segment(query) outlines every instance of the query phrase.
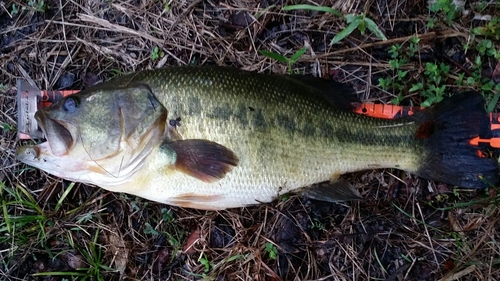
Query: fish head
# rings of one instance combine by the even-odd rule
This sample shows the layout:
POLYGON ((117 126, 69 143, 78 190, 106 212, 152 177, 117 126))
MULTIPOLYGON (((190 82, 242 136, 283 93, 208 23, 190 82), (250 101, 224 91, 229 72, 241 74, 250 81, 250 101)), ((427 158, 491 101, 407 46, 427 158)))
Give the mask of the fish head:
POLYGON ((150 88, 146 85, 137 85, 125 87, 90 88, 79 93, 65 97, 49 107, 41 109, 35 113, 35 118, 44 133, 46 141, 39 144, 20 147, 17 151, 17 157, 20 161, 62 178, 75 181, 94 184, 102 186, 111 183, 118 184, 135 173, 140 167, 153 149, 161 144, 167 117, 167 111, 154 95, 150 88))

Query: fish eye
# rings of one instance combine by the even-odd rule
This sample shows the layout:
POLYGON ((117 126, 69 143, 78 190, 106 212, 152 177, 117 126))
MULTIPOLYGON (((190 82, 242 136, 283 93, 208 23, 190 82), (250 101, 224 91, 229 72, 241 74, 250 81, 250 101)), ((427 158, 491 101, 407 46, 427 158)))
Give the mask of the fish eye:
POLYGON ((64 102, 63 106, 64 110, 70 113, 71 113, 75 112, 78 107, 79 103, 77 99, 74 97, 67 97, 67 98, 64 102))

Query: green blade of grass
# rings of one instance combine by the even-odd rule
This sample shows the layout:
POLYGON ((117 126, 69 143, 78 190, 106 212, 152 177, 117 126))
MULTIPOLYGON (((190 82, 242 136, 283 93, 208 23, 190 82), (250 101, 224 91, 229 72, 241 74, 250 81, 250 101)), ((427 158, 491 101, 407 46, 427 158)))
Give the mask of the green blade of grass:
POLYGON ((331 45, 335 44, 339 42, 351 34, 360 24, 362 20, 361 18, 357 18, 353 20, 347 27, 337 34, 335 36, 332 40, 330 44, 331 45))
MULTIPOLYGON (((7 205, 5 200, 2 200, 2 207, 5 224, 7 231, 10 235, 12 232, 12 228, 9 215, 7 209, 7 205)), ((1 230, 0 232, 2 232, 1 230)))
POLYGON ((249 254, 237 254, 239 255, 235 255, 230 257, 225 261, 229 262, 236 261, 234 260, 240 259, 244 260, 249 254))
POLYGON ((72 272, 38 272, 40 273, 35 273, 31 275, 33 276, 84 276, 88 275, 84 273, 72 272))
POLYGON ((253 16, 257 19, 258 19, 263 15, 269 12, 270 10, 275 8, 277 6, 275 5, 271 5, 259 11, 253 16))
POLYGON ((260 53, 265 56, 273 59, 280 62, 288 63, 289 59, 279 54, 272 52, 261 50, 259 50, 260 53))
POLYGON ((302 48, 295 52, 290 59, 291 62, 295 62, 305 53, 307 49, 306 47, 302 47, 302 48))
POLYGON ((371 31, 379 38, 384 41, 388 40, 387 39, 386 37, 381 30, 380 30, 375 22, 369 18, 365 17, 364 21, 366 25, 367 28, 371 31))
POLYGON ((358 19, 362 19, 363 16, 361 15, 351 14, 349 14, 345 16, 346 22, 349 24, 353 22, 354 20, 358 19))
POLYGON ((68 187, 61 197, 58 201, 55 207, 55 211, 58 211, 62 204, 62 203, 67 196, 71 191, 73 188, 75 184, 73 181, 68 187))
POLYGON ((323 6, 317 6, 305 4, 300 4, 296 5, 292 5, 284 6, 281 11, 303 10, 308 10, 324 12, 333 14, 340 17, 344 17, 342 16, 344 15, 335 9, 329 7, 323 6))
POLYGON ((20 185, 17 185, 16 188, 16 198, 19 198, 18 202, 19 201, 24 205, 28 206, 34 210, 39 214, 43 214, 43 212, 41 208, 38 205, 36 201, 26 189, 20 185), (20 194, 19 195, 19 191, 28 199, 26 200, 20 198, 22 198, 20 194))
POLYGON ((441 211, 445 211, 457 209, 471 207, 469 206, 476 205, 491 204, 495 203, 496 204, 494 201, 498 199, 496 198, 482 198, 484 199, 480 199, 472 201, 455 203, 454 205, 447 207, 435 207, 435 209, 441 211))
POLYGON ((41 221, 46 219, 46 217, 42 215, 23 215, 21 216, 12 216, 10 217, 10 221, 14 223, 25 223, 36 222, 41 221))
POLYGON ((487 112, 493 112, 493 111, 495 108, 496 104, 497 104, 500 97, 500 93, 496 93, 498 94, 495 94, 488 104, 487 107, 487 112))
POLYGON ((411 215, 402 209, 397 205, 394 203, 391 204, 399 211, 409 218, 413 219, 417 222, 428 227, 428 228, 438 232, 442 232, 443 231, 439 229, 430 225, 419 219, 411 215))
POLYGON ((375 258, 378 264, 382 270, 383 272, 387 274, 388 273, 386 269, 384 267, 380 259, 376 250, 376 248, 373 249, 373 250, 375 258))

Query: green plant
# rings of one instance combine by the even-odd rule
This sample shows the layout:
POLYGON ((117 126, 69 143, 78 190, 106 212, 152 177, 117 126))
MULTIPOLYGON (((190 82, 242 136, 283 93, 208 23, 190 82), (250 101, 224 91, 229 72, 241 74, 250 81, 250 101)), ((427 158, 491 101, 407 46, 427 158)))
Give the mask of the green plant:
MULTIPOLYGON (((436 210, 441 211, 447 211, 457 209, 462 209, 467 208, 473 206, 486 206, 490 205, 493 206, 497 206, 500 202, 500 189, 492 185, 492 189, 496 190, 496 195, 492 196, 489 195, 488 191, 484 192, 482 196, 477 199, 476 199, 469 201, 464 202, 458 201, 460 202, 453 203, 449 206, 441 207, 435 207, 436 210)), ((460 190, 453 191, 453 192, 455 196, 459 197, 459 195, 455 194, 460 192, 460 190)), ((431 200, 430 205, 432 202, 431 200)))
POLYGON ((85 270, 89 277, 94 276, 98 280, 104 280, 101 274, 104 272, 108 271, 112 272, 116 270, 103 264, 102 257, 103 259, 102 250, 103 246, 97 243, 98 236, 100 231, 96 231, 93 241, 90 243, 86 244, 87 248, 80 250, 80 251, 85 258, 87 263, 88 263, 89 267, 81 270, 85 270))
POLYGON ((9 89, 8 85, 6 85, 2 83, 0 83, 0 92, 5 92, 9 90, 9 89))
POLYGON ((44 272, 33 274, 33 276, 71 276, 74 278, 78 278, 78 280, 86 280, 86 279, 102 281, 106 280, 103 275, 103 273, 110 272, 116 272, 117 270, 105 265, 103 262, 103 246, 97 243, 99 235, 99 231, 97 230, 94 235, 93 240, 86 244, 84 248, 77 248, 78 252, 80 252, 85 259, 85 263, 89 266, 84 268, 78 268, 76 272, 44 272))
POLYGON ((385 90, 392 90, 396 97, 392 99, 392 104, 399 104, 407 91, 412 92, 417 92, 426 99, 420 105, 426 107, 439 102, 443 99, 446 89, 446 79, 450 73, 450 66, 443 63, 426 63, 422 81, 413 84, 409 81, 408 76, 409 71, 400 69, 411 60, 409 59, 416 55, 418 51, 419 38, 414 36, 410 39, 407 48, 398 44, 391 46, 389 53, 392 59, 388 62, 393 73, 392 77, 379 78, 379 86, 385 90))
POLYGON ((410 39, 408 49, 406 54, 410 57, 415 56, 418 52, 419 48, 420 38, 416 37, 417 36, 412 36, 410 39))
POLYGON ((13 129, 12 125, 9 124, 5 122, 3 123, 2 124, 2 130, 5 132, 9 132, 13 130, 13 129))
POLYGON ((435 231, 438 233, 442 233, 445 231, 429 224, 424 221, 425 220, 418 219, 413 215, 405 211, 395 203, 391 203, 394 208, 395 208, 404 215, 409 218, 413 220, 419 224, 426 227, 431 230, 435 231))
POLYGON ((282 7, 282 11, 303 10, 308 10, 319 11, 329 13, 345 19, 348 24, 348 26, 336 35, 332 40, 330 44, 332 45, 339 42, 351 34, 355 30, 357 29, 364 35, 367 28, 375 34, 379 39, 383 40, 387 40, 386 36, 382 32, 374 21, 366 16, 366 14, 354 15, 356 14, 349 14, 345 16, 338 11, 330 7, 301 4, 302 5, 290 5, 282 7))
POLYGON ((287 193, 288 194, 284 194, 280 195, 279 200, 283 202, 288 201, 286 200, 290 199, 291 195, 287 193))
POLYGON ((332 40, 331 45, 339 42, 348 36, 357 28, 363 36, 367 28, 380 39, 385 41, 387 38, 379 28, 375 22, 364 14, 358 15, 350 14, 345 16, 348 26, 336 35, 332 40))
POLYGON ((170 11, 169 0, 164 0, 163 2, 164 6, 164 10, 167 12, 168 12, 170 11))
POLYGON ((29 0, 28 3, 27 3, 30 8, 33 9, 38 12, 42 12, 42 13, 50 9, 49 5, 44 2, 46 1, 42 0, 29 0))
POLYGON ((494 94, 488 102, 486 108, 487 112, 493 112, 500 98, 500 84, 496 84, 494 88, 494 94))
POLYGON ((265 51, 259 51, 261 54, 265 56, 273 59, 280 62, 286 63, 288 67, 287 68, 289 74, 293 73, 293 66, 300 58, 305 53, 307 49, 306 47, 302 47, 302 48, 298 50, 289 58, 288 58, 284 56, 273 52, 265 51))
POLYGON ((163 208, 161 209, 162 217, 163 221, 169 223, 171 223, 175 221, 175 219, 173 213, 171 209, 163 208))
POLYGON ((62 204, 64 200, 72 190, 74 188, 75 184, 73 181, 67 188, 60 198, 59 199, 56 205, 54 210, 57 211, 59 210, 62 205, 62 204))
POLYGON ((313 229, 317 229, 321 231, 324 231, 325 229, 325 227, 323 223, 317 219, 314 219, 312 223, 312 224, 311 228, 313 229))
POLYGON ((430 11, 436 14, 444 16, 444 20, 446 24, 451 25, 458 16, 460 12, 458 8, 453 0, 435 0, 430 7, 430 11))
POLYGON ((22 247, 34 239, 38 243, 45 245, 47 238, 45 230, 47 226, 51 226, 52 223, 34 198, 24 187, 20 186, 13 188, 8 187, 2 182, 0 182, 0 201, 2 206, 3 216, 3 221, 0 222, 0 242, 4 242, 9 241, 14 244, 22 247), (23 210, 23 213, 17 213, 17 210, 23 210))
POLYGON ((401 254, 401 257, 409 263, 412 263, 413 261, 411 258, 403 254, 401 254))
POLYGON ((208 258, 206 254, 203 254, 203 256, 199 258, 198 262, 199 261, 205 267, 204 272, 206 273, 210 271, 210 269, 214 267, 216 265, 212 263, 211 263, 208 258))
POLYGON ((160 50, 158 46, 155 46, 155 47, 152 52, 151 55, 151 59, 152 61, 156 61, 157 59, 165 57, 164 56, 164 52, 160 50))
POLYGON ((19 13, 19 11, 15 3, 13 5, 12 3, 11 11, 11 15, 13 16, 19 13))
POLYGON ((343 17, 343 14, 338 11, 335 9, 329 7, 323 6, 319 6, 304 4, 299 4, 297 5, 289 5, 282 7, 282 11, 303 10, 307 10, 324 12, 333 14, 339 17, 343 17))
POLYGON ((500 59, 500 50, 496 50, 495 46, 491 40, 487 39, 483 39, 476 45, 476 49, 479 53, 480 55, 484 55, 493 57, 496 59, 500 59))
POLYGON ((446 88, 446 85, 444 85, 444 80, 449 74, 450 70, 450 66, 443 63, 435 64, 437 63, 426 63, 425 68, 424 74, 424 78, 425 82, 419 82, 413 85, 409 90, 411 92, 419 92, 421 96, 427 98, 421 104, 422 107, 426 107, 430 106, 435 103, 439 103, 443 99, 446 88))
MULTIPOLYGON (((493 111, 500 97, 500 84, 495 82, 491 79, 482 75, 483 69, 483 62, 488 60, 488 57, 492 57, 496 60, 500 59, 500 50, 497 50, 495 44, 489 39, 481 39, 475 46, 476 51, 478 52, 471 66, 471 75, 467 77, 464 75, 460 75, 456 83, 459 85, 465 85, 476 89, 480 89, 487 100, 487 111, 489 112, 493 111)), ((469 45, 464 45, 464 49, 468 50, 472 47, 469 45)))
POLYGON ((400 69, 409 62, 410 58, 414 56, 418 51, 418 46, 420 39, 414 36, 412 36, 409 41, 407 48, 400 44, 396 44, 392 46, 388 52, 391 57, 389 61, 389 66, 393 73, 392 77, 379 78, 379 85, 382 89, 393 92, 395 96, 392 101, 392 104, 399 104, 403 99, 409 84, 408 77, 408 71, 400 69))
POLYGON ((152 225, 150 223, 146 222, 145 225, 144 231, 143 229, 144 234, 150 234, 155 236, 159 235, 158 230, 157 232, 153 226, 152 228, 152 225))
POLYGON ((373 251, 374 256, 377 262, 377 263, 381 269, 381 270, 387 274, 388 273, 380 259, 377 252, 376 248, 374 248, 373 251))
POLYGON ((429 17, 427 20, 427 22, 426 27, 430 29, 434 28, 435 27, 437 22, 438 22, 437 18, 433 17, 429 17))
POLYGON ((275 245, 269 242, 265 244, 265 250, 268 254, 271 259, 276 259, 278 254, 278 250, 275 245))
POLYGON ((227 258, 226 262, 231 262, 237 260, 244 260, 250 255, 248 254, 236 254, 238 255, 231 256, 228 258, 227 258))
POLYGON ((500 17, 495 17, 484 26, 478 27, 472 29, 472 33, 475 35, 490 37, 496 40, 500 40, 500 17))
POLYGON ((161 210, 161 217, 162 223, 160 224, 168 229, 168 231, 158 231, 154 228, 148 223, 145 224, 144 234, 158 235, 161 233, 167 236, 167 240, 169 244, 174 248, 174 251, 178 251, 182 246, 182 242, 185 235, 185 231, 176 224, 176 220, 173 213, 171 209, 163 208, 161 210))
POLYGON ((94 217, 92 212, 88 212, 83 215, 81 215, 77 216, 76 223, 79 224, 84 224, 92 220, 94 217))

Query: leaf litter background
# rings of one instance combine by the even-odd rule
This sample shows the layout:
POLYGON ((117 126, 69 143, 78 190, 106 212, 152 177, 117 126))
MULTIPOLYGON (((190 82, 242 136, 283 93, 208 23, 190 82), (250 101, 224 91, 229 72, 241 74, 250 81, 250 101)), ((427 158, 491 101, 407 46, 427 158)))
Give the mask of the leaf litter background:
MULTIPOLYGON (((313 201, 294 196, 259 206, 216 212, 208 212, 168 206, 79 184, 73 185, 15 161, 15 148, 25 142, 16 139, 16 78, 25 79, 43 89, 79 89, 124 73, 151 68, 191 64, 215 64, 268 73, 287 73, 287 66, 261 55, 258 50, 270 51, 290 57, 296 51, 304 46, 308 49, 293 69, 299 72, 338 80, 352 84, 363 101, 389 103, 394 95, 378 88, 378 78, 390 76, 388 50, 392 44, 405 42, 411 34, 421 38, 417 59, 410 61, 412 78, 420 76, 425 61, 443 61, 443 55, 453 49, 463 61, 474 56, 463 49, 462 44, 470 39, 470 27, 475 24, 471 17, 463 17, 450 27, 442 24, 432 30, 426 27, 429 10, 426 2, 414 0, 350 1, 310 1, 306 3, 333 7, 345 14, 366 12, 379 26, 390 41, 382 42, 370 33, 363 35, 356 30, 339 44, 329 46, 331 39, 347 25, 343 19, 322 12, 302 11, 281 12, 282 5, 298 3, 291 1, 149 1, 121 0, 113 1, 66 1, 32 1, 0 1, 0 121, 2 125, 0 137, 0 196, 3 210, 0 229, 0 275, 2 280, 233 280, 496 280, 500 279, 499 208, 492 201, 447 208, 488 197, 496 199, 496 192, 454 191, 452 186, 426 181, 397 170, 379 170, 347 175, 364 196, 364 201, 335 204, 313 201), (30 206, 15 199, 31 197, 36 204, 30 206), (23 224, 23 218, 34 215, 40 216, 23 224), (57 271, 58 275, 35 275, 57 271), (67 190, 66 199, 57 204, 67 190), (36 7, 49 8, 38 12, 36 7)), ((409 94, 405 102, 421 103, 419 95, 409 94)), ((492 5, 488 11, 499 16, 498 6, 492 5)))

